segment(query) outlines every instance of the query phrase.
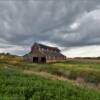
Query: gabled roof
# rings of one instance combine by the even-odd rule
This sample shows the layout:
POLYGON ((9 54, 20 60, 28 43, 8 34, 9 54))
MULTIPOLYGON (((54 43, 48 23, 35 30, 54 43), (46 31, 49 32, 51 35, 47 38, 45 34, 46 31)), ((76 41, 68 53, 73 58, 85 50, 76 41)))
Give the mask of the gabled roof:
POLYGON ((48 49, 57 50, 55 51, 59 51, 61 50, 56 47, 53 47, 45 45, 38 43, 34 43, 34 46, 36 44, 37 45, 41 48, 48 49))
POLYGON ((46 49, 50 49, 48 50, 40 50, 42 51, 37 50, 33 50, 33 53, 32 51, 24 56, 37 56, 42 57, 46 56, 50 56, 54 57, 52 56, 59 57, 59 56, 66 57, 62 54, 61 54, 59 49, 55 47, 52 47, 41 44, 37 43, 33 43, 35 44, 31 47, 35 46, 46 49), (56 51, 57 51, 57 52, 56 53, 56 51))

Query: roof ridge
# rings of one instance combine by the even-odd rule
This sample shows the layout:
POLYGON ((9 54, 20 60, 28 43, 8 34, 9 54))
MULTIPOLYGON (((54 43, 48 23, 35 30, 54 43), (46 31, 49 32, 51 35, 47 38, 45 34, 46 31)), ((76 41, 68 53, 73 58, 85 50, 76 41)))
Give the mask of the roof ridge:
POLYGON ((61 50, 56 47, 48 46, 44 44, 38 43, 33 43, 45 48, 46 46, 46 48, 50 48, 58 50, 61 50))

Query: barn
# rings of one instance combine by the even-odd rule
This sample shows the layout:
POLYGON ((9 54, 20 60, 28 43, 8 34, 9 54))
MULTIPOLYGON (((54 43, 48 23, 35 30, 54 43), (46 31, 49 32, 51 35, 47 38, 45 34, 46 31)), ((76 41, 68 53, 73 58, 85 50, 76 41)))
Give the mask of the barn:
POLYGON ((31 48, 31 51, 27 54, 23 56, 24 60, 37 63, 42 62, 42 63, 51 62, 61 61, 66 60, 66 55, 65 57, 62 53, 61 55, 61 52, 58 48, 54 47, 47 46, 42 44, 36 43, 35 42, 31 48))

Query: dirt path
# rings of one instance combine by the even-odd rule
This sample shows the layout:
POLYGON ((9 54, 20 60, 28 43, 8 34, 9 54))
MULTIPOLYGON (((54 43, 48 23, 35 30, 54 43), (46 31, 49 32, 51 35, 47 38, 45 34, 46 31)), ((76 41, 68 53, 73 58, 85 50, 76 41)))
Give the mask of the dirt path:
POLYGON ((79 86, 85 87, 97 90, 100 89, 100 87, 90 84, 84 83, 85 82, 80 82, 80 78, 79 80, 71 80, 62 76, 59 76, 55 75, 45 72, 36 72, 28 70, 24 70, 23 72, 27 74, 32 74, 39 75, 45 78, 53 80, 59 80, 68 82, 74 85, 79 86))
POLYGON ((51 73, 43 72, 36 72, 28 70, 24 70, 23 72, 29 74, 33 74, 42 76, 49 79, 56 80, 61 80, 66 81, 67 80, 68 82, 68 79, 66 78, 55 75, 49 74, 51 73))
MULTIPOLYGON (((86 88, 98 89, 96 90, 100 89, 100 85, 97 86, 92 84, 86 83, 79 77, 75 80, 68 79, 67 77, 60 76, 52 74, 47 72, 42 72, 44 71, 41 72, 32 70, 28 70, 16 69, 17 70, 21 71, 22 73, 31 74, 38 75, 48 79, 55 80, 59 80, 71 83, 72 84, 77 86, 88 87, 86 88)), ((4 68, 8 69, 12 69, 13 68, 7 67, 4 68)))

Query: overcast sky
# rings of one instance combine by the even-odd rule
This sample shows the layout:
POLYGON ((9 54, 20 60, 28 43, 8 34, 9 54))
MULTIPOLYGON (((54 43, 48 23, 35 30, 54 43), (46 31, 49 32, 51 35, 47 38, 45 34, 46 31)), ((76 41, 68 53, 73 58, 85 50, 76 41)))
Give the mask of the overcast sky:
POLYGON ((100 0, 0 0, 0 52, 9 52, 13 54, 23 55, 24 54, 28 52, 29 52, 30 48, 34 42, 38 42, 43 43, 47 45, 56 46, 62 49, 62 53, 69 57, 84 56, 100 56, 100 0))

